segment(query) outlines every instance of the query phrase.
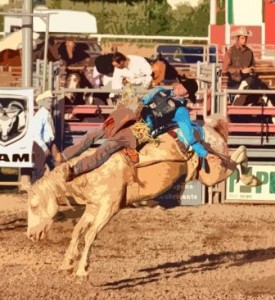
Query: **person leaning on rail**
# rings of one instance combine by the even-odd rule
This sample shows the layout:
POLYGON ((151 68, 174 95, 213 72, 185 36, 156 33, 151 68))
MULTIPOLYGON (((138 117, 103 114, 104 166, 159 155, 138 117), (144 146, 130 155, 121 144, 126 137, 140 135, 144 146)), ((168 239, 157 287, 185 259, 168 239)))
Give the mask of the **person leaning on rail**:
POLYGON ((50 90, 49 90, 37 96, 36 100, 35 100, 39 108, 35 114, 32 121, 33 141, 34 165, 32 172, 31 181, 33 183, 44 175, 45 169, 45 163, 51 171, 55 166, 57 162, 61 162, 62 158, 60 152, 59 152, 55 143, 55 129, 53 119, 51 114, 51 110, 54 96, 50 90))
POLYGON ((151 66, 145 58, 141 56, 133 55, 125 55, 119 52, 113 54, 112 60, 112 64, 114 68, 112 83, 112 89, 116 90, 117 89, 122 89, 123 85, 123 78, 133 85, 142 86, 145 88, 149 88, 151 85, 153 77, 152 76, 152 70, 151 66))

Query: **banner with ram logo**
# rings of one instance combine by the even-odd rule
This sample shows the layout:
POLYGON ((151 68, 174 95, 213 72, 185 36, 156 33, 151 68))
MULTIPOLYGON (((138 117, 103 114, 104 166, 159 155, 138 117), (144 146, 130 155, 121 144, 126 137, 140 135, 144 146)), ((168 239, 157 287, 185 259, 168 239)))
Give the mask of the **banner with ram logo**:
POLYGON ((32 131, 30 126, 33 115, 33 108, 34 98, 33 88, 0 88, 0 167, 12 167, 19 168, 32 167, 32 131))

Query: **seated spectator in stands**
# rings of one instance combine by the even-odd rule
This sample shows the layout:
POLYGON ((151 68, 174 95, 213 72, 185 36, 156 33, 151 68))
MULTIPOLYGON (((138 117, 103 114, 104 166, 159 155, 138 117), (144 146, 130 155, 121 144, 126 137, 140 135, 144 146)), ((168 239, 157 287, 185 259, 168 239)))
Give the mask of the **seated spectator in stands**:
POLYGON ((228 87, 233 88, 239 88, 240 84, 243 80, 247 80, 252 77, 255 71, 255 60, 253 52, 248 46, 247 48, 247 43, 248 37, 252 36, 252 32, 244 27, 237 28, 237 30, 233 32, 231 36, 235 38, 235 44, 228 49, 225 55, 222 67, 223 72, 228 76, 228 87))
POLYGON ((67 37, 63 43, 60 46, 58 50, 59 55, 64 65, 68 66, 78 64, 85 64, 86 60, 90 58, 89 55, 89 47, 87 44, 83 43, 76 43, 74 37, 67 37))
POLYGON ((232 33, 232 37, 235 37, 235 44, 228 49, 225 55, 222 67, 222 71, 228 76, 228 88, 239 88, 241 81, 251 78, 255 71, 255 61, 253 52, 247 45, 248 36, 252 36, 252 32, 244 27, 241 27, 232 33))
POLYGON ((31 179, 32 183, 34 182, 43 176, 45 171, 45 163, 51 171, 55 166, 55 161, 61 161, 61 155, 57 148, 55 144, 55 131, 53 119, 51 114, 51 110, 53 102, 53 96, 51 91, 46 91, 38 96, 36 99, 36 102, 39 107, 38 111, 35 114, 32 121, 33 139, 34 166, 31 179))
MULTIPOLYGON (((60 59, 60 71, 59 75, 60 81, 60 86, 73 89, 78 88, 92 88, 93 86, 91 81, 92 67, 92 60, 89 54, 90 50, 88 44, 83 42, 76 43, 75 38, 73 37, 67 37, 64 43, 61 44, 58 50, 60 59), (73 69, 73 66, 78 68, 73 69)), ((84 104, 90 101, 90 93, 78 93, 68 92, 65 96, 65 104, 84 104)))
MULTIPOLYGON (((228 88, 235 89, 260 89, 263 85, 262 81, 258 78, 255 67, 255 60, 253 52, 247 45, 248 37, 252 36, 252 32, 244 27, 241 27, 232 33, 232 35, 235 39, 235 44, 228 49, 225 55, 222 67, 222 72, 228 76, 228 88)), ((246 95, 232 95, 233 100, 235 105, 243 105, 246 101, 246 95), (238 99, 237 103, 234 102, 238 99)))
POLYGON ((113 53, 112 64, 114 66, 114 70, 112 84, 112 88, 120 90, 123 86, 123 80, 125 80, 133 85, 139 85, 145 88, 150 88, 152 81, 152 70, 151 66, 145 58, 140 56, 132 55, 128 55, 126 56, 119 52, 113 53))
MULTIPOLYGON (((228 49, 225 55, 222 67, 222 71, 228 76, 228 88, 235 89, 266 89, 267 87, 258 77, 256 71, 255 64, 255 60, 253 52, 247 45, 248 37, 252 36, 252 32, 244 27, 241 27, 232 33, 232 36, 235 37, 235 44, 228 49)), ((231 97, 234 105, 240 105, 247 104, 251 102, 251 100, 247 101, 247 95, 244 94, 238 95, 233 94, 231 97)))

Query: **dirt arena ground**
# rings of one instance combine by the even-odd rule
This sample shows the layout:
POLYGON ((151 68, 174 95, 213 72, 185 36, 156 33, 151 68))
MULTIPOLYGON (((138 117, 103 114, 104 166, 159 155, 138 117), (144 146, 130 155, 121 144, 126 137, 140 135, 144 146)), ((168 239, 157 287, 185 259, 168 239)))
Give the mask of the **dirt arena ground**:
POLYGON ((55 222, 48 240, 40 243, 31 242, 25 237, 26 225, 26 211, 27 199, 25 195, 0 194, 0 299, 130 299, 205 299, 275 299, 275 206, 251 205, 231 205, 219 204, 196 207, 177 207, 169 209, 141 207, 124 209, 117 214, 98 236, 91 252, 90 259, 89 276, 86 280, 74 278, 75 276, 57 272, 68 245, 73 227, 83 211, 79 206, 75 211, 63 209, 64 215, 55 222))

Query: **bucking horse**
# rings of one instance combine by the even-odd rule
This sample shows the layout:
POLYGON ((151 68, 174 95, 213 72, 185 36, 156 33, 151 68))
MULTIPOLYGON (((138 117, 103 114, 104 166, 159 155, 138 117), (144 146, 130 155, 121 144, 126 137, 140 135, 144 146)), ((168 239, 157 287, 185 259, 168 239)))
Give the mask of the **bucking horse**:
POLYGON ((207 186, 211 186, 228 178, 236 168, 240 171, 240 179, 245 185, 256 186, 262 183, 249 172, 246 147, 240 146, 230 157, 227 145, 227 120, 221 117, 212 120, 204 125, 205 136, 204 145, 209 151, 216 154, 217 159, 202 163, 196 154, 192 151, 182 150, 178 142, 170 132, 158 136, 158 143, 146 143, 139 152, 139 161, 135 166, 122 150, 114 154, 104 164, 92 171, 77 177, 71 182, 65 182, 65 174, 69 164, 73 164, 83 156, 91 154, 95 149, 91 148, 72 160, 62 164, 33 184, 28 193, 28 221, 27 236, 33 240, 40 240, 45 238, 53 222, 54 217, 58 211, 59 206, 67 202, 66 197, 72 195, 77 203, 86 205, 85 211, 73 231, 70 244, 66 252, 64 260, 61 266, 61 270, 68 271, 73 271, 76 262, 76 276, 84 277, 88 275, 89 253, 96 236, 117 212, 122 208, 132 203, 156 198, 171 188, 180 177, 185 182, 197 179, 207 186), (79 242, 84 237, 85 243, 84 248, 79 260, 79 242))

